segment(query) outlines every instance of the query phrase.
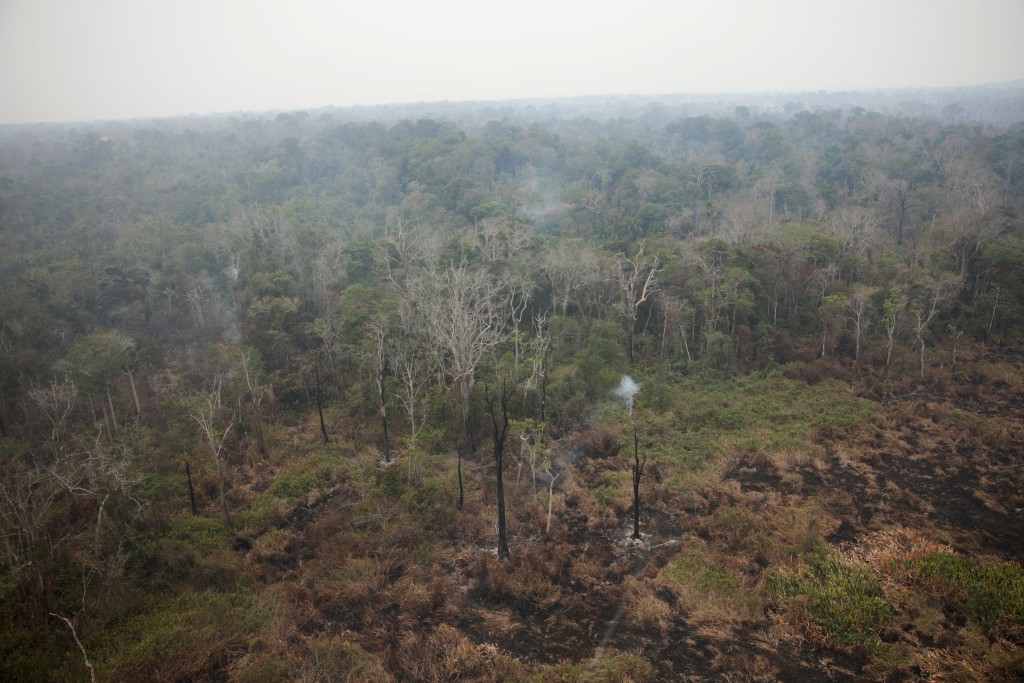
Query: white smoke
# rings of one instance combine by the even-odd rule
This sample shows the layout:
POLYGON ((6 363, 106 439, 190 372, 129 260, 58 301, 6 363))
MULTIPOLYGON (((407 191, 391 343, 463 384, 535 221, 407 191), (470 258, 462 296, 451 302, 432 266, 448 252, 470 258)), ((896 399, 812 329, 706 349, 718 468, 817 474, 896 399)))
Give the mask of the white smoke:
POLYGON ((640 390, 641 386, 628 375, 624 375, 621 380, 619 385, 612 391, 617 399, 624 401, 627 405, 630 418, 632 418, 633 400, 634 395, 640 390))

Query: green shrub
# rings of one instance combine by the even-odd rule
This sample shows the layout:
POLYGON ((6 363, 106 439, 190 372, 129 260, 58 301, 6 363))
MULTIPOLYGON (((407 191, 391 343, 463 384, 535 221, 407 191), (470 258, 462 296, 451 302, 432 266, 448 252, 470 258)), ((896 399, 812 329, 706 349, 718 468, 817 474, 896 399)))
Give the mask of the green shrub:
POLYGON ((283 472, 279 474, 270 490, 271 496, 291 501, 305 499, 308 495, 317 485, 320 479, 318 469, 308 469, 300 472, 283 472))
POLYGON ((691 590, 713 595, 719 598, 733 599, 742 596, 742 589, 738 581, 728 572, 713 565, 710 561, 705 550, 698 546, 690 546, 662 569, 662 574, 691 590))
POLYGON ((642 657, 634 654, 618 653, 612 656, 603 656, 587 663, 576 664, 564 662, 554 665, 543 666, 533 675, 526 679, 533 683, 617 683, 621 681, 631 681, 635 683, 642 683, 655 680, 656 670, 650 662, 642 657))
POLYGON ((776 573, 769 576, 769 590, 786 600, 798 596, 807 596, 809 614, 821 628, 836 637, 840 643, 847 645, 873 645, 878 643, 878 630, 892 616, 892 609, 886 601, 881 585, 867 565, 849 562, 839 553, 820 546, 803 555, 803 572, 799 574, 776 573))
POLYGON ((212 669, 218 668, 224 652, 241 648, 269 615, 270 611, 259 605, 252 594, 242 589, 235 592, 189 591, 170 598, 164 598, 121 622, 103 636, 108 646, 96 650, 95 660, 102 663, 102 673, 112 680, 127 679, 192 679, 208 677, 212 669))
POLYGON ((958 608, 984 631, 988 632, 1004 621, 1024 622, 1024 574, 1018 566, 1008 563, 982 564, 957 553, 936 552, 923 556, 893 561, 893 568, 909 574, 911 582, 920 586, 937 589, 950 603, 958 608))

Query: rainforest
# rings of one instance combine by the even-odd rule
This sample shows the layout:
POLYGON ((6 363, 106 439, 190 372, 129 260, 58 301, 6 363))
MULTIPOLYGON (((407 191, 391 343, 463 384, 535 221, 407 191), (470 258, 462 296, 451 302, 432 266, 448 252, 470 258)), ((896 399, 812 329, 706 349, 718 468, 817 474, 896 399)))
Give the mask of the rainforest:
POLYGON ((752 101, 614 98, 349 108, 71 124, 0 125, 0 676, 6 680, 327 681, 1020 680, 1024 667, 1024 88, 1017 86, 834 96, 819 92, 752 101))

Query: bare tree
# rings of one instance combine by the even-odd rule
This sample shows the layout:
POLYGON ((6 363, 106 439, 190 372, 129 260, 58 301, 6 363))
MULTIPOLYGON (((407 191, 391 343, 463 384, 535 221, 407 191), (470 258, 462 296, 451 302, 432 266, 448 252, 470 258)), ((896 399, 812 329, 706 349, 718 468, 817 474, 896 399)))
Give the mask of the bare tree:
POLYGON ((84 646, 79 638, 77 631, 72 621, 65 617, 50 611, 50 615, 63 621, 71 631, 73 637, 83 656, 85 665, 89 671, 91 683, 95 683, 96 680, 94 667, 89 658, 84 646))
POLYGON ((512 296, 507 285, 497 280, 483 270, 472 268, 464 261, 458 265, 450 264, 444 271, 427 273, 407 290, 408 303, 424 324, 432 341, 442 352, 440 361, 445 373, 457 388, 460 401, 464 436, 469 444, 470 396, 478 366, 506 337, 508 313, 512 296))
POLYGON ((546 418, 546 398, 548 358, 551 347, 552 338, 548 326, 548 314, 537 314, 534 318, 534 334, 528 345, 527 352, 527 360, 531 366, 530 373, 523 383, 524 393, 534 388, 540 388, 540 419, 542 423, 546 418))
POLYGON ((199 285, 189 290, 186 294, 186 299, 189 303, 193 314, 194 322, 197 328, 201 328, 204 324, 203 309, 203 303, 207 300, 207 296, 201 285, 199 285))
POLYGON ((550 533, 553 505, 553 493, 556 480, 562 474, 564 470, 554 473, 552 471, 552 465, 550 462, 546 462, 544 468, 549 477, 549 488, 547 516, 545 531, 545 535, 549 535, 550 533))
POLYGON ((939 305, 958 290, 961 282, 960 278, 949 273, 943 273, 939 277, 931 278, 926 282, 924 292, 911 305, 911 309, 914 316, 914 327, 915 337, 919 346, 920 368, 920 375, 923 380, 925 373, 925 341, 924 336, 928 326, 936 314, 939 305))
POLYGON ((640 510, 640 501, 639 490, 642 476, 647 460, 646 454, 642 461, 639 457, 639 441, 636 426, 633 426, 634 448, 634 461, 632 469, 632 479, 634 498, 633 508, 634 528, 632 536, 633 540, 639 540, 641 537, 639 526, 640 510))
POLYGON ((136 517, 142 513, 142 504, 134 495, 143 482, 143 476, 135 470, 132 451, 125 444, 103 444, 98 434, 91 442, 79 441, 80 452, 61 457, 51 468, 52 474, 71 494, 90 497, 97 502, 97 514, 94 532, 95 542, 99 543, 107 514, 108 504, 115 498, 115 509, 129 502, 134 509, 136 517))
POLYGON ((903 291, 898 287, 892 287, 888 295, 883 301, 883 311, 882 322, 886 330, 887 338, 887 352, 885 366, 890 366, 895 337, 902 323, 907 301, 903 291))
POLYGON ((504 214, 497 216, 489 216, 476 221, 470 229, 467 237, 480 248, 482 255, 489 261, 508 260, 525 247, 530 239, 530 235, 521 219, 511 214, 504 214))
POLYGON ((203 436, 206 440, 215 463, 218 482, 218 492, 221 509, 226 523, 231 525, 231 519, 225 496, 225 475, 223 459, 225 442, 234 422, 235 416, 234 412, 225 420, 224 416, 225 412, 221 404, 221 382, 218 378, 212 391, 208 393, 195 396, 190 411, 190 416, 199 426, 203 436))
POLYGON ((29 386, 28 395, 44 413, 52 425, 50 441, 59 442, 64 433, 66 420, 74 406, 78 394, 78 390, 74 382, 67 378, 59 382, 54 378, 46 385, 29 386))
POLYGON ((729 257, 725 252, 719 251, 702 252, 695 250, 689 254, 690 259, 697 267, 705 328, 705 335, 708 339, 717 330, 722 311, 730 304, 726 293, 725 278, 729 257))
POLYGON ((598 280, 601 275, 601 266, 596 254, 579 239, 568 239, 555 241, 542 254, 539 266, 552 287, 552 298, 555 308, 562 316, 566 316, 569 305, 573 298, 578 296, 587 285, 598 280))
POLYGON ((664 356, 668 330, 672 328, 677 332, 683 345, 687 361, 691 361, 692 357, 687 339, 687 329, 693 318, 695 310, 689 302, 682 298, 666 292, 660 292, 657 300, 661 303, 663 320, 662 343, 662 356, 664 356))
POLYGON ((382 444, 385 463, 390 463, 391 459, 389 443, 387 405, 386 380, 388 371, 389 351, 389 334, 387 322, 381 316, 373 316, 369 322, 368 335, 371 342, 371 367, 377 388, 379 409, 383 433, 382 444))
POLYGON ((4 563, 10 571, 17 572, 29 569, 34 577, 37 596, 47 612, 51 610, 54 601, 50 584, 44 577, 43 560, 53 546, 46 531, 54 503, 62 488, 49 471, 21 458, 10 458, 4 464, 4 475, 0 479, 0 530, 3 536, 4 563))
POLYGON ((422 399, 423 390, 429 382, 431 376, 429 342, 424 336, 419 321, 407 305, 402 305, 399 310, 402 323, 401 333, 394 343, 388 346, 389 359, 397 377, 400 389, 395 394, 401 404, 409 425, 409 442, 414 445, 425 421, 426 404, 422 399))
POLYGON ((870 313, 870 303, 877 292, 877 288, 858 283, 852 289, 844 301, 848 317, 854 328, 855 342, 855 360, 859 361, 861 349, 861 341, 871 322, 870 313))
POLYGON ((658 255, 645 254, 645 242, 640 240, 637 252, 631 259, 619 254, 615 261, 615 279, 622 293, 622 304, 627 327, 627 353, 630 364, 634 363, 634 337, 639 308, 656 290, 656 274, 660 272, 658 255))
POLYGON ((529 278, 524 275, 513 274, 504 278, 510 292, 510 314, 512 325, 512 339, 514 346, 514 364, 515 376, 518 376, 524 333, 520 326, 531 299, 535 285, 529 278))
POLYGON ((250 407, 254 424, 258 447, 262 458, 268 459, 270 455, 263 428, 262 411, 262 404, 267 395, 269 390, 268 386, 264 383, 257 351, 251 348, 240 349, 240 362, 249 398, 250 407))
POLYGON ((503 478, 503 455, 510 424, 508 416, 508 406, 509 396, 504 382, 502 382, 500 394, 496 396, 491 395, 489 389, 485 383, 485 399, 493 428, 493 435, 497 504, 498 542, 497 553, 499 557, 508 557, 510 553, 507 540, 505 500, 503 478))

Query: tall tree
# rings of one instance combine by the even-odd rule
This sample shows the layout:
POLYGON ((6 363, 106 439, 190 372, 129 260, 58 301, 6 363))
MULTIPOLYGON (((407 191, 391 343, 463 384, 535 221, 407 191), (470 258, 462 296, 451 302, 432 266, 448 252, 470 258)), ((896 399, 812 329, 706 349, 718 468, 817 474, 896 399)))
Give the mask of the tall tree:
POLYGON ((407 291, 410 307, 417 311, 433 342, 442 352, 440 359, 442 367, 457 389, 460 401, 463 433, 470 444, 469 420, 471 392, 479 365, 497 346, 505 340, 512 294, 508 286, 481 269, 473 268, 464 259, 459 265, 451 264, 441 272, 429 272, 411 283, 407 291))
POLYGON ((489 388, 485 383, 485 399, 493 429, 493 453, 495 466, 497 509, 498 544, 497 551, 499 557, 508 557, 510 553, 507 540, 505 498, 503 476, 503 457, 510 424, 508 413, 509 392, 503 380, 499 395, 491 395, 489 388))
POLYGON ((218 377, 211 392, 194 396, 190 410, 190 415, 197 424, 208 446, 215 463, 218 485, 218 494, 220 506, 226 524, 231 525, 231 518, 225 495, 226 481, 224 462, 224 448, 227 437, 234 425, 235 413, 231 412, 229 417, 221 401, 221 381, 218 377))

